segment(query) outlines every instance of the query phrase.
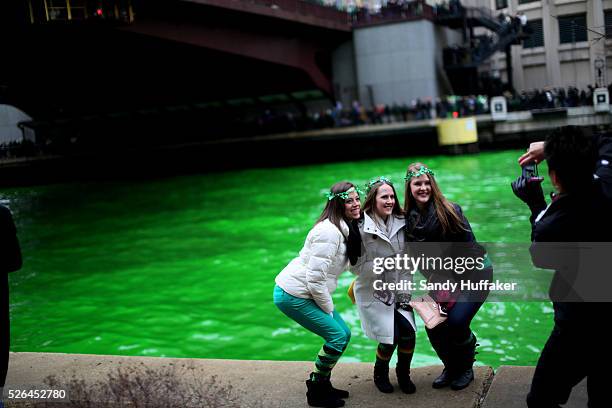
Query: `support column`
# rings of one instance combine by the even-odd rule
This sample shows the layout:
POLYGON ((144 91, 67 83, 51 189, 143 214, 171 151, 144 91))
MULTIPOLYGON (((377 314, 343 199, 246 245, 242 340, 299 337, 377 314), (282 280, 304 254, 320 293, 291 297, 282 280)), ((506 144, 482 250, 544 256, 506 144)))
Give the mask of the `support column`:
POLYGON ((551 14, 557 16, 557 11, 555 5, 550 1, 542 1, 542 15, 545 46, 546 64, 547 76, 549 79, 550 83, 541 85, 556 86, 562 86, 561 79, 561 73, 558 47, 559 49, 559 33, 558 22, 556 18, 551 17, 551 14))
POLYGON ((505 50, 506 62, 507 81, 508 87, 511 91, 515 91, 514 84, 514 76, 512 60, 512 49, 511 45, 507 45, 505 50))

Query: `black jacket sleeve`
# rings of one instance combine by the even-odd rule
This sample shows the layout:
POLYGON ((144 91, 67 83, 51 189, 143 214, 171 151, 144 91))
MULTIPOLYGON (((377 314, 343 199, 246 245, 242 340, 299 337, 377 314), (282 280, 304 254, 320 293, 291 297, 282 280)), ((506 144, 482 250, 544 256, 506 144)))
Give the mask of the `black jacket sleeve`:
POLYGON ((16 228, 10 211, 5 207, 0 205, 0 273, 6 273, 15 271, 20 269, 22 265, 22 259, 21 252, 16 232, 16 228))

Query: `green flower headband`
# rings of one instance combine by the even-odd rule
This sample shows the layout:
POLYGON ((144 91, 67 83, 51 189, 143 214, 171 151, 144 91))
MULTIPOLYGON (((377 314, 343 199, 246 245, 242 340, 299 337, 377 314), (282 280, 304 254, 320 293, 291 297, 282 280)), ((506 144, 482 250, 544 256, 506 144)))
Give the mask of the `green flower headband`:
POLYGON ((369 192, 375 184, 382 182, 385 182, 391 185, 393 185, 393 184, 389 178, 382 176, 375 179, 370 180, 369 183, 366 184, 366 191, 369 192))
POLYGON ((415 172, 413 171, 409 172, 405 178, 406 182, 415 177, 418 177, 425 174, 434 175, 434 172, 428 168, 424 166, 421 166, 419 170, 415 172))
POLYGON ((346 191, 338 193, 333 193, 330 191, 326 192, 325 195, 327 197, 328 201, 330 201, 335 198, 340 198, 344 200, 348 199, 350 194, 350 193, 355 192, 358 194, 363 195, 363 190, 362 192, 359 188, 353 187, 352 187, 346 191))

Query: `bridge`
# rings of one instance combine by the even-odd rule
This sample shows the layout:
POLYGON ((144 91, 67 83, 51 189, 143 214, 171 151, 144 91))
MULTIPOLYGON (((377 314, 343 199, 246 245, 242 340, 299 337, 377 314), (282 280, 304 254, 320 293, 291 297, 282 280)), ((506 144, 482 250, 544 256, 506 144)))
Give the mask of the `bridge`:
MULTIPOLYGON (((20 127, 35 130, 36 142, 56 152, 105 152, 121 146, 129 149, 150 146, 220 143, 252 136, 252 120, 271 106, 292 110, 297 117, 309 111, 329 109, 333 100, 343 95, 351 101, 357 98, 357 87, 364 88, 355 77, 357 71, 373 71, 391 93, 404 96, 410 80, 419 85, 428 81, 437 81, 435 43, 402 50, 427 78, 410 78, 402 62, 396 58, 394 71, 404 80, 401 90, 375 69, 387 55, 355 55, 354 47, 367 50, 372 40, 385 38, 388 25, 402 23, 402 35, 429 35, 427 44, 437 37, 438 30, 453 30, 457 27, 487 26, 497 33, 498 43, 507 44, 518 39, 518 33, 506 30, 490 16, 476 15, 473 9, 461 9, 459 13, 444 15, 418 0, 397 9, 390 9, 375 17, 362 12, 349 13, 304 0, 182 0, 21 0, 9 3, 21 6, 1 15, 18 16, 8 24, 0 24, 0 35, 7 39, 5 53, 11 62, 0 65, 0 103, 12 105, 34 118, 20 127), (353 44, 353 30, 361 30, 361 45, 353 44), (366 34, 377 31, 377 39, 366 34), (426 58, 416 57, 423 49, 426 58), (359 59, 363 65, 352 65, 359 59)), ((381 102, 379 92, 369 85, 367 98, 371 105, 381 102)), ((441 94, 436 84, 424 88, 416 97, 441 94)), ((406 124, 406 129, 421 129, 422 123, 406 124)), ((447 69, 463 69, 464 64, 447 64, 447 69)), ((468 68, 473 69, 480 60, 472 57, 468 68)))
POLYGON ((352 36, 347 13, 317 4, 298 0, 128 0, 91 1, 87 0, 19 0, 16 7, 0 14, 11 17, 0 28, 7 47, 4 52, 10 62, 0 66, 0 98, 37 118, 72 116, 179 103, 204 102, 309 90, 318 89, 329 99, 332 94, 332 51, 352 36))

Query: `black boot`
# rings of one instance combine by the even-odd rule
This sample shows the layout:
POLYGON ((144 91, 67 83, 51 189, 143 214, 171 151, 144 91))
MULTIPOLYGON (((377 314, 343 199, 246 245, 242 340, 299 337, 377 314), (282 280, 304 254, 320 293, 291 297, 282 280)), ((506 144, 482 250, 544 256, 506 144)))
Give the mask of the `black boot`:
POLYGON ((474 375, 472 367, 471 367, 459 373, 458 376, 453 379, 450 385, 451 389, 456 391, 461 390, 467 387, 474 379, 474 375))
POLYGON ((454 390, 460 390, 466 388, 474 380, 473 365, 475 358, 476 351, 475 350, 477 345, 475 336, 472 333, 469 338, 463 343, 453 345, 452 351, 456 369, 450 387, 454 390))
POLYGON ((344 407, 344 401, 332 395, 329 381, 314 381, 310 379, 306 381, 307 389, 307 393, 306 393, 308 405, 313 407, 336 408, 344 407))
POLYGON ((446 387, 450 385, 452 381, 452 377, 450 371, 445 367, 440 375, 433 381, 432 386, 432 387, 436 389, 440 389, 446 387))
POLYGON ((389 362, 387 361, 385 362, 377 358, 374 369, 374 382, 376 386, 381 392, 386 393, 392 393, 394 390, 394 388, 390 382, 389 377, 389 362))
POLYGON ((399 386, 402 391, 407 394, 412 394, 416 392, 416 388, 415 384, 411 381, 410 374, 410 366, 406 366, 403 364, 398 363, 396 367, 396 373, 398 381, 399 386))
POLYGON ((448 386, 452 383, 453 377, 450 369, 452 364, 450 355, 448 334, 446 329, 446 325, 442 324, 434 329, 427 329, 427 333, 431 344, 440 359, 444 365, 444 368, 442 372, 432 383, 432 387, 436 389, 440 389, 448 386))
POLYGON ((325 377, 325 381, 329 384, 326 386, 328 386, 332 395, 337 398, 344 399, 349 397, 349 392, 345 390, 337 389, 331 384, 330 377, 325 377))

